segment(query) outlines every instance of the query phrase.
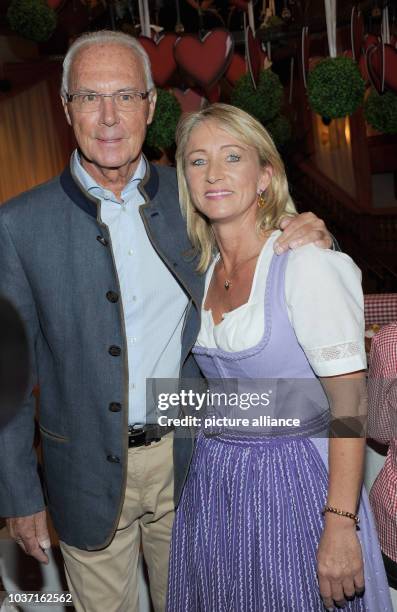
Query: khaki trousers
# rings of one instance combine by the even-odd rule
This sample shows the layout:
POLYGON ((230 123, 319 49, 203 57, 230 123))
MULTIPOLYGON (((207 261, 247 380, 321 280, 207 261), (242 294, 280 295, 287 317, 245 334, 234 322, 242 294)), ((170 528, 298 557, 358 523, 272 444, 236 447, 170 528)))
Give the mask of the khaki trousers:
POLYGON ((138 593, 138 562, 141 545, 148 569, 151 597, 155 612, 163 612, 165 608, 168 574, 169 547, 174 516, 173 449, 173 431, 159 441, 147 446, 128 449, 128 473, 125 497, 119 524, 112 542, 104 550, 88 551, 79 549, 60 542, 65 564, 66 577, 73 600, 76 612, 139 612, 138 593))

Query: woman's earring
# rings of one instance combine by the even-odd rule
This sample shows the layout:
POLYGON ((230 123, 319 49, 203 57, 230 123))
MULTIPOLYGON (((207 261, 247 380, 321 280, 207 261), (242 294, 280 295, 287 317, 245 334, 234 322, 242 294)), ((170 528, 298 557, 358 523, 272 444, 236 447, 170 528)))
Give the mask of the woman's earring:
POLYGON ((258 195, 258 197, 257 206, 262 209, 266 206, 266 201, 264 195, 264 191, 261 191, 258 195))

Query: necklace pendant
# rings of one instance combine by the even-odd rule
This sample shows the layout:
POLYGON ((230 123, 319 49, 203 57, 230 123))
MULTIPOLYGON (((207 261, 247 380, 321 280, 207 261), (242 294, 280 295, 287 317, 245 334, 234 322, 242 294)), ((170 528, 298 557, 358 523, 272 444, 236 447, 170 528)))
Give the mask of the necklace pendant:
POLYGON ((227 290, 229 290, 230 286, 231 288, 231 283, 230 281, 226 279, 224 283, 224 288, 227 290))

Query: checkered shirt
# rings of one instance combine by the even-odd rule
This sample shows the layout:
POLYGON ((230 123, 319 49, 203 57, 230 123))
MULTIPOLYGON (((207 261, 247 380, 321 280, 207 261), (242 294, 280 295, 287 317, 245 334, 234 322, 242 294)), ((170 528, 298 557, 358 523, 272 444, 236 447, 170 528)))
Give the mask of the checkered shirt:
POLYGON ((364 297, 364 301, 365 323, 367 326, 372 324, 385 325, 397 320, 397 293, 392 293, 388 294, 366 294, 364 297))
POLYGON ((397 322, 384 327, 376 334, 372 340, 368 389, 369 409, 369 436, 385 444, 390 444, 384 466, 380 472, 370 492, 370 499, 376 520, 381 548, 388 557, 397 562, 397 322))

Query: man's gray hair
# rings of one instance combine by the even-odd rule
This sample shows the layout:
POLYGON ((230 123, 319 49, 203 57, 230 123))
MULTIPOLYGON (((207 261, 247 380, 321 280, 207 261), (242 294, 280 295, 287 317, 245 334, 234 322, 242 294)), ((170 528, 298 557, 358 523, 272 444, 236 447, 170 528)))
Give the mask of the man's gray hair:
MULTIPOLYGON (((70 47, 63 61, 63 67, 61 91, 61 95, 65 98, 68 92, 70 71, 74 58, 82 48, 98 44, 116 44, 125 46, 131 49, 132 52, 141 59, 146 83, 147 90, 154 88, 154 85, 149 57, 143 47, 136 39, 129 35, 122 32, 107 30, 102 30, 94 32, 87 32, 83 34, 74 41, 70 47)), ((115 71, 117 70, 117 66, 115 66, 115 71)))

